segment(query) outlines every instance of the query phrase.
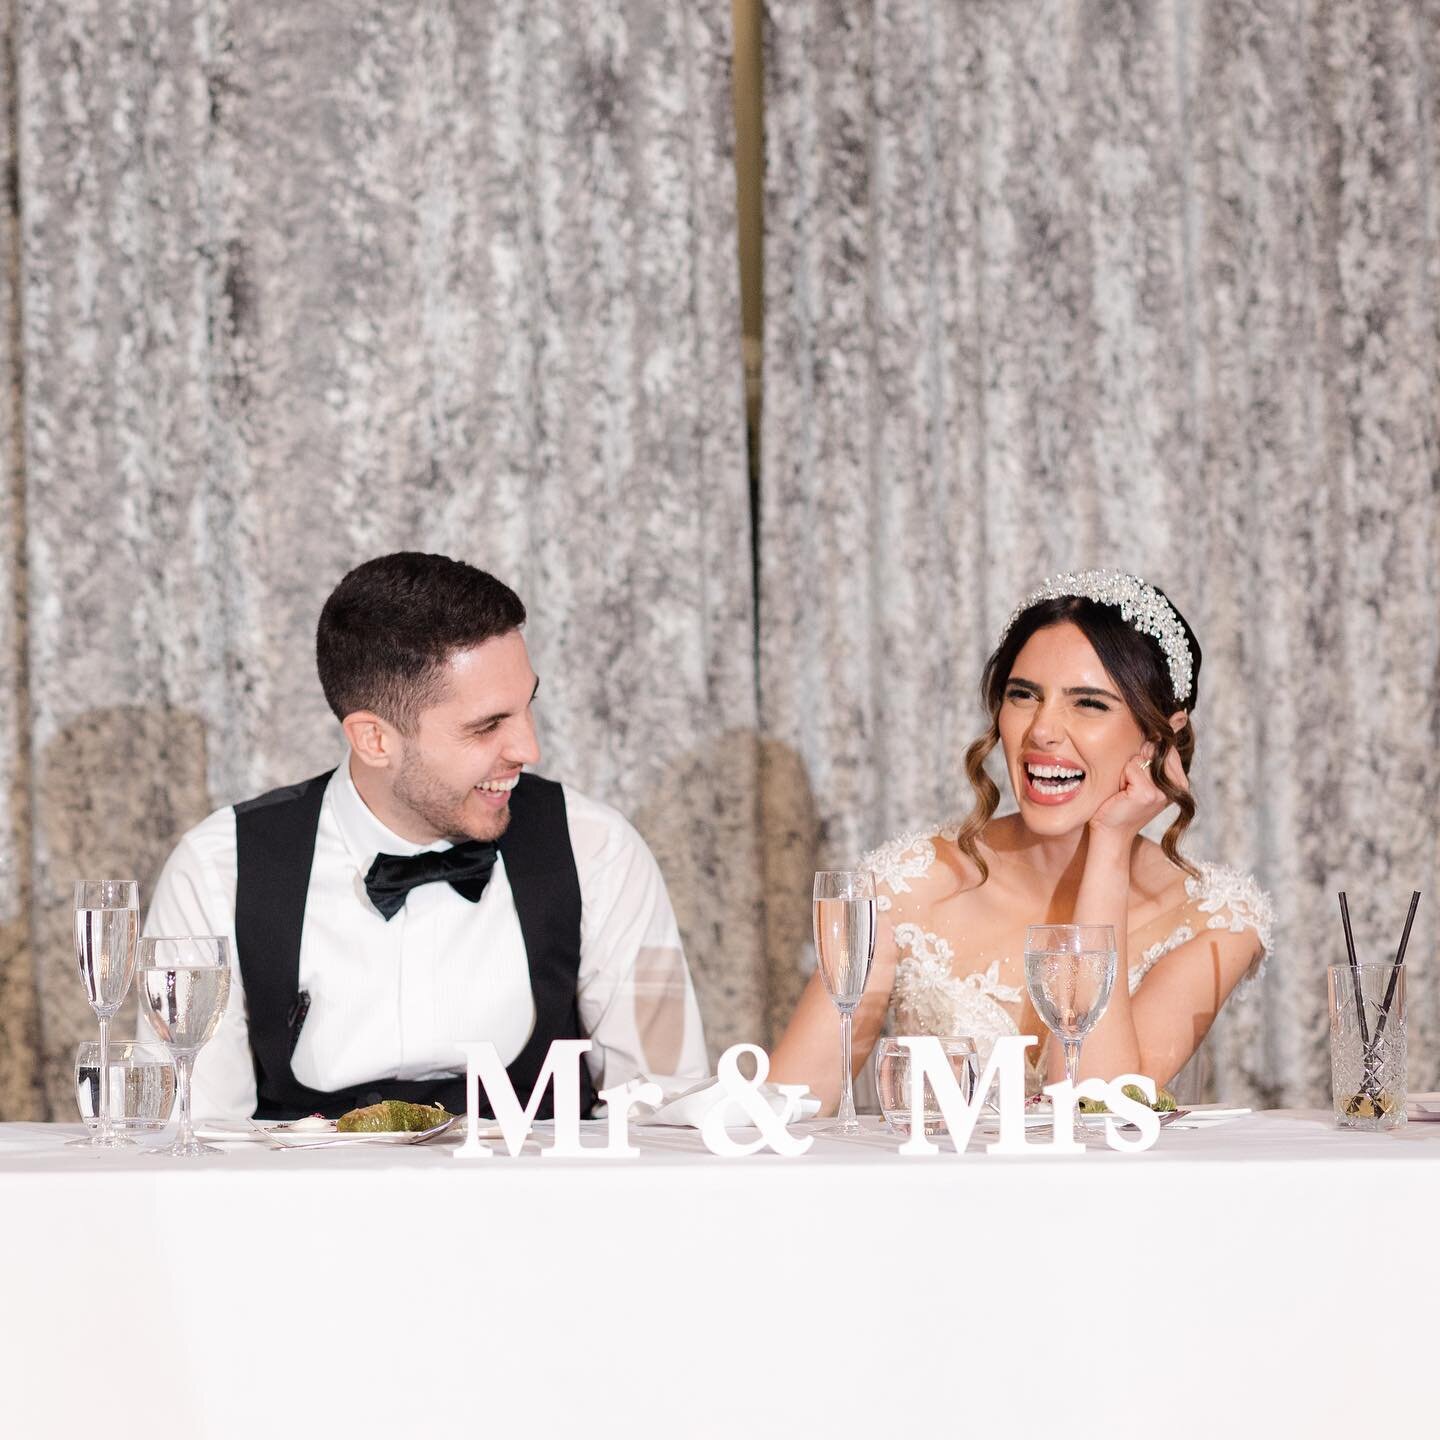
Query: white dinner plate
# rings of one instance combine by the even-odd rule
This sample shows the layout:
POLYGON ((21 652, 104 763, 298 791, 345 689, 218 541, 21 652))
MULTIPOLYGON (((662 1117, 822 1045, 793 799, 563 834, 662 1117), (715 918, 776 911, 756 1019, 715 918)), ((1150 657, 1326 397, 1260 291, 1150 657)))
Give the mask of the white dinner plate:
POLYGON ((1440 1092, 1426 1092, 1418 1094, 1412 1094, 1407 1097, 1407 1119, 1421 1121, 1440 1120, 1440 1092))
MULTIPOLYGON (((1051 1107, 1048 1101, 1042 1105, 1027 1107, 1024 1118, 1025 1129, 1050 1129, 1052 1125, 1051 1107)), ((1109 1116, 1102 1113, 1088 1114, 1082 1113, 1077 1109, 1074 1116, 1076 1129, 1102 1129, 1107 1118, 1113 1118, 1123 1127, 1134 1128, 1133 1123, 1118 1116, 1109 1116)), ((1172 1112, 1157 1112, 1162 1126, 1189 1115, 1190 1111, 1182 1108, 1172 1112)), ((999 1118, 997 1114, 988 1111, 981 1116, 980 1125, 998 1130, 999 1118)))
POLYGON ((329 1120, 322 1126, 311 1123, 280 1122, 269 1124, 258 1122, 215 1122, 196 1129, 197 1136, 203 1140, 267 1142, 287 1148, 314 1146, 361 1144, 408 1145, 439 1138, 448 1134, 465 1117, 451 1115, 443 1124, 427 1131, 338 1132, 336 1120, 329 1120))

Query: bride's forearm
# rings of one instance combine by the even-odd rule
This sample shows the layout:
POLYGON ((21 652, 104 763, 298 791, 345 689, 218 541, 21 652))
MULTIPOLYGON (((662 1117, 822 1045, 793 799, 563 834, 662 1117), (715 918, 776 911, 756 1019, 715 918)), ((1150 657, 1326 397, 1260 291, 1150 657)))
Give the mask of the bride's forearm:
MULTIPOLYGON (((770 1056, 769 1079, 778 1083, 804 1082, 822 1101, 822 1114, 835 1113, 840 1093, 840 1017, 816 973, 808 983, 788 1028, 770 1056)), ((874 967, 853 1020, 852 1064, 855 1074, 862 1068, 884 1027, 893 976, 893 962, 874 967)))
MULTIPOLYGON (((1107 1079, 1137 1070, 1140 1060, 1140 1047, 1130 1001, 1127 948, 1131 839, 1100 832, 1089 836, 1085 865, 1073 912, 1073 922, 1078 925, 1112 925, 1117 947, 1116 978, 1105 1013, 1086 1038, 1081 1051, 1081 1078, 1096 1077, 1107 1079)), ((1051 1043, 1047 1069, 1049 1080, 1064 1078, 1063 1058, 1058 1043, 1051 1043)))

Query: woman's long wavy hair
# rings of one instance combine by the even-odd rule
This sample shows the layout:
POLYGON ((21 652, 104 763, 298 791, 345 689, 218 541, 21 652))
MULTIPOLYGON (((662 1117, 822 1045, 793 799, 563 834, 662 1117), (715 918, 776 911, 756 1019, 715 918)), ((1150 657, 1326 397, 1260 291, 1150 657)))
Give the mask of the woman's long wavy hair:
POLYGON ((1189 874, 1197 874, 1193 866, 1179 854, 1179 844, 1197 809, 1191 793, 1174 785, 1164 771, 1171 748, 1178 751, 1185 774, 1189 773, 1195 749, 1195 732, 1190 716, 1197 700, 1201 660, 1200 646, 1187 622, 1176 610, 1193 658, 1192 692, 1183 706, 1176 698, 1163 651, 1157 641, 1123 621, 1117 608, 1079 596, 1041 600, 1023 612, 987 661, 981 681, 981 699, 990 717, 989 729, 967 747, 965 769, 975 795, 975 805, 959 829, 957 845, 979 868, 982 880, 988 879, 988 866, 979 849, 979 837, 999 806, 1000 791, 984 769, 985 761, 1000 740, 999 715, 1016 657, 1033 634, 1050 626, 1067 622, 1076 625, 1090 642, 1145 737, 1155 747, 1150 772, 1160 790, 1180 811, 1161 841, 1165 856, 1189 874), (1171 729, 1170 716, 1180 709, 1186 712, 1185 726, 1177 732, 1171 729))

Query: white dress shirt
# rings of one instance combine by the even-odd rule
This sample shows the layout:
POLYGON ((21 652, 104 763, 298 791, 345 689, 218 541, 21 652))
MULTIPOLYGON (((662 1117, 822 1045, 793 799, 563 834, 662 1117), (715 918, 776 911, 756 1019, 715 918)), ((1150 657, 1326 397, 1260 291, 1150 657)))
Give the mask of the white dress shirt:
MULTIPOLYGON (((536 1015, 523 939, 502 855, 479 902, 471 903, 444 882, 410 890, 404 907, 387 922, 369 902, 363 879, 378 852, 408 856, 449 844, 419 845, 397 836, 369 810, 342 763, 327 786, 320 811, 299 961, 299 985, 312 999, 291 1063, 298 1082, 326 1093, 384 1079, 423 1080, 464 1071, 460 1043, 488 1038, 509 1065, 532 1034, 536 1015)), ((642 1076, 666 1084, 702 1078, 709 1072, 702 1025, 675 918, 659 868, 644 841, 618 812, 565 786, 564 799, 582 900, 578 1006, 583 1033, 595 1042, 587 1059, 599 1090, 642 1076)), ((227 806, 186 832, 164 866, 146 921, 145 935, 223 934, 232 944, 232 986, 225 1016, 193 1067, 193 1103, 196 1117, 236 1119, 253 1115, 257 1099, 241 975, 235 953, 236 831, 234 809, 227 806)))

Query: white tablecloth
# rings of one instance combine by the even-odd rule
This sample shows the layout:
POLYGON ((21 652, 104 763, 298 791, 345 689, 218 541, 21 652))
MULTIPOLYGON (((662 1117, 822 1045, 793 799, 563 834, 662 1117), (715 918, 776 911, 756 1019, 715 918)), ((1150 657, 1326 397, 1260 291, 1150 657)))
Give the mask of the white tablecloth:
POLYGON ((1134 1157, 1098 1149, 1074 1160, 966 1155, 902 1160, 891 1137, 819 1142, 801 1159, 717 1160, 692 1132, 641 1132, 641 1160, 588 1162, 519 1157, 460 1163, 448 1146, 276 1152, 241 1142, 222 1157, 193 1162, 62 1148, 77 1127, 0 1124, 0 1433, 7 1437, 245 1436, 789 1436, 1210 1436, 1429 1435, 1440 1429, 1435 1357, 1440 1276, 1440 1123, 1377 1136, 1339 1133, 1324 1114, 1273 1112, 1198 1131, 1165 1130, 1156 1150, 1134 1157))

